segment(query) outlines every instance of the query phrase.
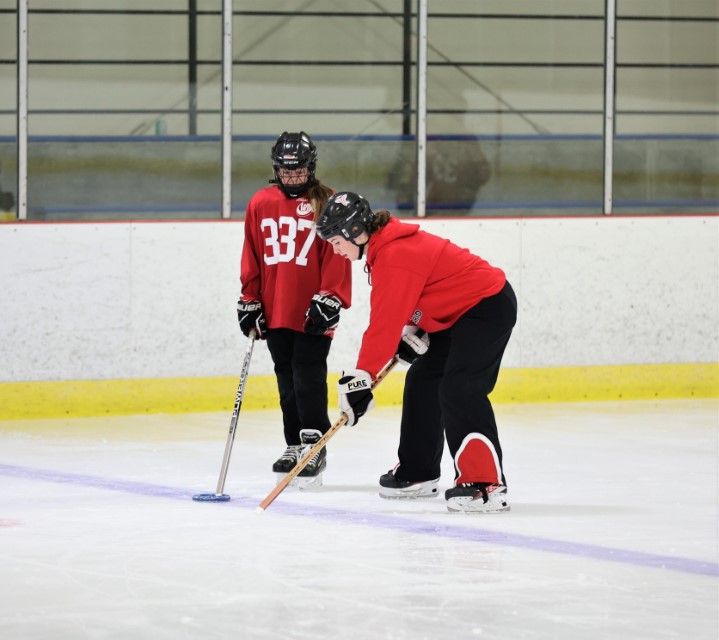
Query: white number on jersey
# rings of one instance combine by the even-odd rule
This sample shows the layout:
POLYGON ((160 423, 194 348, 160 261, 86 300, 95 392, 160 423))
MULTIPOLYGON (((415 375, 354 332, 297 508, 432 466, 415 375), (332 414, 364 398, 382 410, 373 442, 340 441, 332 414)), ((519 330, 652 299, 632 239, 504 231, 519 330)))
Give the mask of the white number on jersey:
POLYGON ((281 216, 278 221, 268 218, 262 220, 261 225, 265 238, 265 245, 264 262, 268 265, 273 265, 282 262, 289 262, 294 259, 297 265, 306 266, 308 262, 307 256, 309 252, 316 235, 316 230, 312 221, 303 219, 297 219, 287 216, 281 216), (306 231, 309 231, 304 240, 298 254, 296 254, 299 237, 306 231))

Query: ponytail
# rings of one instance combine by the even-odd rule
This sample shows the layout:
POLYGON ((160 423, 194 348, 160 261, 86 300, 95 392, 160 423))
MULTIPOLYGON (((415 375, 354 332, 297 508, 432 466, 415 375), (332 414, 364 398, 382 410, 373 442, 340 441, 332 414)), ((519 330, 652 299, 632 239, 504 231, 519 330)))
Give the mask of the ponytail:
POLYGON ((310 202, 314 211, 314 222, 316 222, 322 210, 325 206, 329 198, 335 193, 332 189, 315 179, 312 182, 306 192, 306 196, 310 202))

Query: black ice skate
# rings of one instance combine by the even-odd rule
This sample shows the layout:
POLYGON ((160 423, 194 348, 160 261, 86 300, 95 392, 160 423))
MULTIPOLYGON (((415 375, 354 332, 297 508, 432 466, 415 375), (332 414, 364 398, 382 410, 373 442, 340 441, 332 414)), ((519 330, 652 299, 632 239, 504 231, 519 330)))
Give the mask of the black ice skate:
POLYGON ((464 483, 447 490, 445 496, 447 503, 447 507, 450 512, 483 513, 495 513, 509 511, 510 507, 507 498, 507 488, 503 485, 484 483, 464 483))
POLYGON ((295 467, 301 455, 302 445, 288 445, 285 451, 280 458, 277 459, 273 464, 272 468, 273 472, 280 474, 284 477, 288 473, 295 467))
POLYGON ((397 479, 394 474, 394 470, 390 470, 389 472, 381 476, 379 481, 380 485, 379 493, 380 497, 387 499, 410 499, 438 497, 438 486, 439 478, 433 480, 423 481, 406 481, 397 479))
MULTIPOLYGON (((314 455, 303 469, 299 473, 297 477, 297 486, 301 489, 314 488, 322 486, 322 475, 327 465, 327 455, 326 448, 322 447, 319 452, 314 455)), ((302 449, 299 455, 303 456, 308 453, 313 446, 319 441, 322 436, 322 432, 316 429, 303 429, 299 432, 302 443, 302 449)))

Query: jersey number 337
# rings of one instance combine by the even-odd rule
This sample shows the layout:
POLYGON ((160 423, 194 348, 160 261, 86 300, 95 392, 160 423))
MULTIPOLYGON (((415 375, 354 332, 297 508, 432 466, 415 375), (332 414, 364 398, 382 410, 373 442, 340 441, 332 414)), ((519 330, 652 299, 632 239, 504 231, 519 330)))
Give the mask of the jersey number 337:
POLYGON ((287 216, 282 216, 277 221, 270 218, 262 219, 261 226, 265 240, 264 263, 270 265, 295 260, 296 264, 306 266, 308 262, 307 256, 310 250, 316 235, 314 224, 311 220, 297 219, 287 216))

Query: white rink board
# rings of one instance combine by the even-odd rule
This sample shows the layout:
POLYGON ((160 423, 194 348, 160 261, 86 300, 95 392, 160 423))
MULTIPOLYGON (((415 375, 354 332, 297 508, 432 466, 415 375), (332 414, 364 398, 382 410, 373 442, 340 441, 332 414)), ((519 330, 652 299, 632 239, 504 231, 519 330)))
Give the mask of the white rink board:
MULTIPOLYGON (((236 324, 235 303, 239 293, 239 265, 243 234, 243 222, 191 222, 14 224, 0 225, 0 351, 3 361, 0 382, 21 381, 222 376, 235 375, 246 343, 236 324)), ((719 218, 715 216, 661 217, 422 220, 423 228, 454 240, 504 269, 517 293, 520 305, 519 322, 503 362, 506 368, 716 362, 719 356, 719 218)), ((357 349, 367 321, 369 290, 362 263, 354 263, 354 307, 344 313, 330 356, 331 372, 354 367, 357 349)), ((252 374, 272 374, 271 361, 265 345, 260 345, 252 362, 252 374)))

